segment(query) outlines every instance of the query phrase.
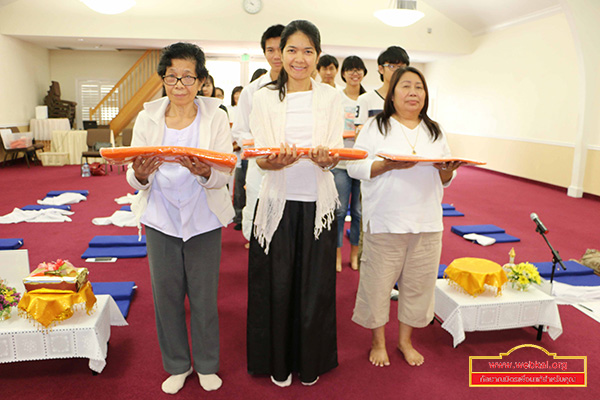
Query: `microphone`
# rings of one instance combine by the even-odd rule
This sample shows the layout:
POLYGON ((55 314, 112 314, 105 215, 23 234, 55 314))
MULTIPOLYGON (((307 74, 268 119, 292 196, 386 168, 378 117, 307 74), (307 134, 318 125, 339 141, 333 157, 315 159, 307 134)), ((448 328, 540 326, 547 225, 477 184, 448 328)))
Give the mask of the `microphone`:
POLYGON ((536 213, 531 213, 530 216, 531 220, 537 225, 537 229, 542 233, 548 233, 548 230, 541 221, 536 213))

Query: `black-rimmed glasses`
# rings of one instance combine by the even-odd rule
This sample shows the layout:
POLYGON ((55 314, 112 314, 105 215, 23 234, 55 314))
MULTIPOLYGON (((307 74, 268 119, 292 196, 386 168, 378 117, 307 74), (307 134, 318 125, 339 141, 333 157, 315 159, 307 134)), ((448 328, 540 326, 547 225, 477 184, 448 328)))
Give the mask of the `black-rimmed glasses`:
POLYGON ((179 80, 185 86, 193 86, 197 79, 197 77, 191 76, 187 76, 181 77, 179 78, 173 75, 165 75, 167 76, 162 76, 162 79, 165 84, 171 86, 175 86, 178 82, 179 80))
POLYGON ((404 64, 391 64, 387 63, 382 65, 383 67, 387 67, 388 68, 392 71, 399 69, 405 66, 404 64))

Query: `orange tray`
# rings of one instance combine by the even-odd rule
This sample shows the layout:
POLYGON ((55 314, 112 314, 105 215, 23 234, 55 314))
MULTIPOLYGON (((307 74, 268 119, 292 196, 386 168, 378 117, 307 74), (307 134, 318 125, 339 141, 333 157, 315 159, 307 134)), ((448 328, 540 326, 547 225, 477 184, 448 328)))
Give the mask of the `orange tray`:
POLYGON ((461 158, 452 158, 454 157, 446 158, 429 158, 412 155, 395 155, 381 152, 376 154, 377 156, 394 161, 408 161, 412 162, 435 163, 452 162, 457 161, 461 162, 465 164, 480 165, 484 165, 487 163, 479 161, 461 158))
MULTIPOLYGON (((332 156, 339 153, 340 160, 356 160, 365 159, 368 154, 366 151, 357 149, 347 148, 333 148, 329 150, 329 155, 332 156)), ((245 158, 260 157, 266 157, 272 154, 279 154, 281 148, 276 148, 257 148, 245 149, 243 153, 245 158)), ((296 148, 298 154, 306 158, 311 148, 304 147, 296 148)))
POLYGON ((138 157, 150 158, 151 157, 158 157, 161 161, 168 162, 177 162, 182 156, 195 157, 199 159, 210 166, 223 171, 230 172, 236 167, 237 158, 235 154, 218 152, 204 149, 176 146, 148 146, 146 147, 126 147, 102 148, 100 151, 101 156, 110 164, 123 164, 131 162, 138 157))

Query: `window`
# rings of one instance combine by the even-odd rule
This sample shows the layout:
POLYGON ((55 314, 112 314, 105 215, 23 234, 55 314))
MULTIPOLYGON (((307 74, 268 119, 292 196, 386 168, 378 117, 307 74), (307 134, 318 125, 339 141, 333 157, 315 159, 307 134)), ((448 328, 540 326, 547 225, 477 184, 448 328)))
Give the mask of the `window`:
MULTIPOLYGON (((78 83, 78 105, 77 110, 78 114, 77 122, 79 129, 82 129, 82 121, 86 120, 90 120, 90 109, 96 107, 98 104, 113 87, 115 82, 106 80, 80 80, 78 83)), ((95 114, 93 119, 99 121, 110 121, 119 113, 119 107, 116 101, 109 102, 107 107, 103 107, 100 113, 95 114)))
POLYGON ((241 65, 239 61, 234 61, 212 60, 206 60, 206 66, 210 75, 214 78, 215 86, 224 89, 224 104, 228 106, 230 105, 231 93, 234 87, 240 85, 240 77, 241 65))

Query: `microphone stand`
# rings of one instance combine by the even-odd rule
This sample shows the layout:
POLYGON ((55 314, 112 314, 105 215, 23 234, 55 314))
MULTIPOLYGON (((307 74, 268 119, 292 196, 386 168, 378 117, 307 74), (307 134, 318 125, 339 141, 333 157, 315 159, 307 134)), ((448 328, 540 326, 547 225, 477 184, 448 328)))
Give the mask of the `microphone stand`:
POLYGON ((541 230, 539 226, 536 228, 536 232, 540 233, 543 238, 551 251, 553 257, 552 260, 553 265, 552 266, 552 270, 550 282, 552 285, 554 277, 557 265, 558 263, 562 269, 566 271, 567 269, 564 264, 558 252, 553 247, 550 243, 542 229, 541 230))
MULTIPOLYGON (((553 257, 552 260, 552 270, 550 282, 551 288, 552 286, 554 277, 557 265, 558 263, 563 270, 567 270, 558 252, 553 247, 545 235, 544 231, 537 225, 536 232, 541 234, 545 241, 551 251, 553 257)), ((537 340, 540 341, 542 337, 544 325, 539 325, 537 328, 538 333, 537 334, 537 340)))

